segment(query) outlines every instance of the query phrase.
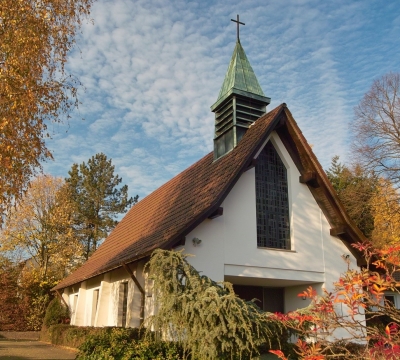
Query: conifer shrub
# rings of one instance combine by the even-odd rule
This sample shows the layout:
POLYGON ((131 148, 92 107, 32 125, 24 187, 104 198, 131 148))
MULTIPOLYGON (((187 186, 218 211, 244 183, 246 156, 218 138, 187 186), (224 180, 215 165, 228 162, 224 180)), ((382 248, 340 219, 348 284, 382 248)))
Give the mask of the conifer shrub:
POLYGON ((61 303, 60 299, 56 297, 51 301, 50 302, 46 310, 46 311, 43 322, 44 326, 49 327, 52 325, 60 324, 64 323, 69 322, 70 315, 69 310, 66 306, 61 303))
POLYGON ((299 357, 295 350, 295 344, 290 341, 291 335, 298 335, 290 331, 285 330, 280 326, 270 324, 269 328, 273 335, 269 336, 268 340, 263 343, 257 347, 257 352, 260 354, 269 354, 270 350, 274 350, 278 349, 282 351, 283 353, 287 354, 290 360, 295 360, 299 359, 299 357))
POLYGON ((191 360, 224 359, 250 359, 259 354, 262 347, 271 348, 272 344, 278 344, 276 348, 281 348, 281 339, 286 343, 288 335, 285 327, 272 314, 261 310, 254 302, 241 299, 234 292, 232 284, 225 282, 217 283, 202 275, 186 261, 187 255, 179 252, 156 249, 146 267, 149 272, 149 278, 154 281, 153 291, 156 301, 157 313, 147 319, 146 327, 159 331, 165 339, 172 340, 181 345, 191 360))

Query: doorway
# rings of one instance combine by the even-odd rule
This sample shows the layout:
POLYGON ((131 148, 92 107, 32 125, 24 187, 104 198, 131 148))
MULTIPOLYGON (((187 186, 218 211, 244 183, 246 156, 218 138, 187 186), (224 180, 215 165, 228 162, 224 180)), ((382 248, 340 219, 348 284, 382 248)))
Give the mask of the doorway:
POLYGON ((255 300, 256 305, 265 311, 274 313, 278 312, 280 313, 284 313, 284 288, 274 287, 246 286, 248 285, 233 285, 234 290, 237 295, 242 299, 248 301, 255 300))

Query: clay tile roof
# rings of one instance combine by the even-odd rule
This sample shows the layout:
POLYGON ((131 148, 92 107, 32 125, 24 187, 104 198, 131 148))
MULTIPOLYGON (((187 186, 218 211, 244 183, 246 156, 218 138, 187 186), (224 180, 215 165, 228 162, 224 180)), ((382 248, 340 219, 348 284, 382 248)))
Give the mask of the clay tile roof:
POLYGON ((94 254, 78 269, 58 284, 53 290, 61 289, 116 268, 124 264, 144 257, 150 254, 152 250, 161 247, 170 247, 216 210, 254 156, 257 150, 262 144, 272 129, 271 124, 276 121, 285 105, 281 105, 256 121, 250 128, 236 148, 216 161, 212 158, 214 153, 210 153, 163 185, 132 207, 129 211, 94 254))

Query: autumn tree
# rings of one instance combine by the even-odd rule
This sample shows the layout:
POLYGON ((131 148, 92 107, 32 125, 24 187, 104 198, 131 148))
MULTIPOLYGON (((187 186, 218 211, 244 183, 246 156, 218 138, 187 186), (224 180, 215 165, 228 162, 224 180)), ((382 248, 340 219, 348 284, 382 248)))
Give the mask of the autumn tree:
POLYGON ((45 143, 45 139, 49 134, 47 128, 49 123, 62 121, 63 117, 67 117, 71 110, 78 105, 77 94, 78 80, 68 74, 65 68, 68 53, 72 48, 82 21, 89 13, 93 0, 2 0, 0 6, 0 215, 4 214, 6 208, 21 196, 31 177, 40 166, 41 161, 52 157, 45 143))
POLYGON ((14 313, 15 321, 25 324, 25 329, 40 330, 47 305, 53 296, 49 291, 52 287, 82 260, 81 255, 82 251, 81 244, 75 236, 72 226, 73 222, 74 204, 70 199, 69 189, 62 178, 57 178, 47 175, 41 175, 32 181, 27 190, 16 207, 12 208, 5 221, 4 228, 0 235, 0 247, 1 255, 11 260, 13 264, 10 274, 4 275, 7 285, 11 288, 16 288, 18 295, 14 308, 19 309, 18 313, 14 313))
POLYGON ((114 167, 111 160, 102 152, 91 157, 87 163, 78 164, 74 164, 69 172, 69 176, 66 180, 69 187, 72 198, 76 205, 77 211, 75 215, 75 231, 84 246, 84 255, 86 259, 96 250, 99 244, 118 223, 116 219, 119 214, 123 214, 134 204, 138 201, 138 196, 133 197, 128 197, 128 185, 117 188, 123 180, 116 174, 114 174, 114 167))
POLYGON ((352 126, 354 134, 354 153, 358 162, 364 166, 367 170, 372 171, 390 180, 398 186, 400 185, 400 100, 399 95, 400 87, 400 74, 396 73, 389 73, 374 81, 370 89, 364 96, 360 103, 355 109, 355 117, 352 126))
POLYGON ((0 331, 11 330, 27 330, 26 323, 27 308, 25 299, 21 297, 21 291, 18 279, 21 272, 21 265, 15 264, 14 262, 0 254, 0 331))
POLYGON ((3 253, 12 253, 18 251, 22 251, 27 259, 25 268, 29 274, 35 274, 38 281, 55 281, 64 277, 67 269, 74 262, 81 252, 80 242, 74 236, 72 226, 73 220, 74 204, 70 199, 70 195, 63 179, 42 174, 32 181, 27 191, 17 206, 11 210, 6 220, 5 225, 0 237, 0 248, 3 253))
POLYGON ((374 229, 371 235, 371 240, 376 247, 385 248, 400 245, 400 201, 398 191, 389 180, 381 178, 377 184, 376 191, 370 200, 371 210, 374 220, 374 229))
MULTIPOLYGON (((298 296, 310 299, 310 303, 308 307, 284 314, 276 314, 276 318, 285 326, 291 329, 299 338, 296 351, 300 359, 312 359, 316 360, 331 359, 345 359, 394 360, 400 357, 400 310, 396 308, 393 299, 394 294, 398 296, 400 284, 396 279, 396 275, 400 269, 400 259, 397 255, 400 249, 400 245, 379 249, 367 243, 352 244, 365 257, 366 265, 360 269, 349 266, 347 271, 341 275, 334 285, 334 291, 326 292, 320 297, 316 292, 311 286, 298 296), (347 334, 338 336, 336 332, 345 329, 347 334)), ((273 352, 283 360, 287 360, 285 354, 278 350, 273 352)))
POLYGON ((366 171, 359 165, 349 167, 341 163, 338 156, 334 156, 332 160, 330 168, 326 171, 327 175, 346 210, 350 217, 364 234, 365 236, 370 237, 374 228, 374 214, 372 213, 371 200, 375 193, 378 180, 374 173, 370 173, 366 171))

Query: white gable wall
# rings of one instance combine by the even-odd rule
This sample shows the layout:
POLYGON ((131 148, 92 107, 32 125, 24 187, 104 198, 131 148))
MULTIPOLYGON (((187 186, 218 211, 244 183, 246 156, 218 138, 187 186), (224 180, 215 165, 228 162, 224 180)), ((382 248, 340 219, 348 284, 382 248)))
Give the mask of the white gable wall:
POLYGON ((289 200, 291 243, 291 250, 257 248, 255 168, 245 172, 223 202, 223 215, 213 220, 207 219, 186 236, 185 252, 196 255, 188 260, 195 268, 216 281, 228 280, 236 284, 265 286, 286 287, 286 294, 285 311, 294 310, 304 306, 304 301, 291 295, 302 291, 311 283, 320 293, 323 286, 330 288, 339 275, 346 270, 347 264, 342 260, 341 255, 349 255, 351 263, 355 265, 356 261, 340 239, 330 236, 330 226, 307 186, 299 182, 300 174, 286 149, 276 133, 272 133, 271 140, 287 169, 289 190, 289 200), (200 245, 194 246, 192 242, 193 237, 203 240, 200 245))

